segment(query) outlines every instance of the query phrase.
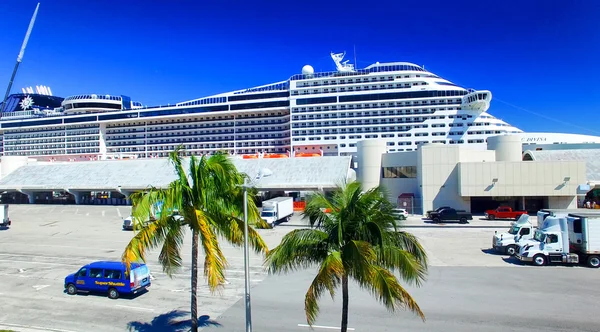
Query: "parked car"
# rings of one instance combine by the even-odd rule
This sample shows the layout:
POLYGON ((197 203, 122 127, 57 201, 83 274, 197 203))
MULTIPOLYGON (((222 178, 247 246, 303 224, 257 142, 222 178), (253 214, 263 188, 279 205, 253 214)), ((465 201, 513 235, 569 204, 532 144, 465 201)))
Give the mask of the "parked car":
POLYGON ((458 210, 451 208, 441 210, 440 212, 431 212, 431 220, 436 223, 443 221, 458 221, 461 223, 468 223, 468 220, 473 220, 472 214, 467 212, 458 210))
POLYGON ((98 292, 107 293, 109 298, 116 299, 122 294, 135 294, 147 289, 151 284, 151 279, 149 270, 145 264, 133 263, 128 273, 124 262, 97 261, 81 267, 78 272, 68 275, 64 281, 64 285, 66 292, 70 295, 76 295, 79 291, 90 292, 98 292))
POLYGON ((441 207, 436 208, 438 209, 427 211, 426 213, 427 219, 431 219, 431 213, 435 212, 439 212, 444 209, 448 209, 452 207, 447 206, 443 206, 441 207))
POLYGON ((408 213, 406 209, 399 208, 395 208, 393 211, 394 215, 396 215, 397 216, 399 220, 406 220, 408 216, 408 213))
POLYGON ((489 210, 485 211, 485 218, 490 219, 488 220, 501 219, 513 219, 518 220, 521 215, 523 215, 527 214, 527 211, 514 211, 511 207, 501 206, 494 210, 489 210))
POLYGON ((129 216, 129 217, 123 219, 123 224, 122 226, 123 230, 133 230, 134 227, 133 216, 129 216))

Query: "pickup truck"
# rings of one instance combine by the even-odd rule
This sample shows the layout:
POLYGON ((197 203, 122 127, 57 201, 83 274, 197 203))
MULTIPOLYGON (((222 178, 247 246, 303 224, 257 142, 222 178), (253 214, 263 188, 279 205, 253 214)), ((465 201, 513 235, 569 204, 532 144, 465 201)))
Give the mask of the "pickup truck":
POLYGON ((427 219, 431 219, 431 213, 435 212, 439 212, 444 209, 448 209, 452 207, 447 206, 443 206, 441 207, 436 208, 438 209, 427 211, 426 213, 427 219))
POLYGON ((488 220, 501 219, 511 219, 518 220, 522 214, 523 215, 527 214, 527 212, 525 211, 515 211, 510 207, 498 207, 497 209, 493 210, 489 210, 485 211, 485 218, 490 219, 488 220))
POLYGON ((468 220, 473 220, 472 214, 467 212, 458 210, 451 208, 441 210, 440 212, 430 212, 431 220, 436 223, 443 221, 458 221, 461 223, 468 223, 468 220))

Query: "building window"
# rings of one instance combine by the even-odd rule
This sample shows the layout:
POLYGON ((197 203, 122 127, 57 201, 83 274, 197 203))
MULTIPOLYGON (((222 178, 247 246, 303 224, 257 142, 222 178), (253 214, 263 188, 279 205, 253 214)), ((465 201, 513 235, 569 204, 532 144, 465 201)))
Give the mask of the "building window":
POLYGON ((383 167, 383 177, 386 178, 416 178, 417 174, 416 166, 400 166, 398 167, 383 167))

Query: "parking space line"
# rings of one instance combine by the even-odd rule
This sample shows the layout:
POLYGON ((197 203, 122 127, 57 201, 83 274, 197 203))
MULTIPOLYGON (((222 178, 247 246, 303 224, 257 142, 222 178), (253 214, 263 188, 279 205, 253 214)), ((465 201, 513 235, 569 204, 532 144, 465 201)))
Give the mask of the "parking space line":
POLYGON ((148 308, 138 307, 123 305, 115 305, 115 307, 117 307, 131 309, 145 311, 153 312, 155 310, 152 308, 148 308))
MULTIPOLYGON (((245 278, 232 277, 234 278, 227 277, 226 280, 245 280, 245 278)), ((249 281, 254 282, 260 282, 264 280, 265 279, 252 279, 249 281)))
MULTIPOLYGON (((312 328, 325 329, 339 330, 342 328, 338 327, 328 326, 312 325, 312 328)), ((311 328, 311 326, 306 324, 298 324, 298 327, 304 327, 311 328)), ((353 331, 356 329, 348 327, 347 330, 349 331, 353 331)))
POLYGON ((47 262, 38 262, 32 261, 12 260, 4 260, 0 259, 0 262, 10 262, 25 263, 36 264, 47 265, 66 266, 76 266, 80 267, 82 265, 80 264, 69 264, 65 263, 47 262))
POLYGON ((121 213, 119 209, 120 208, 116 208, 118 216, 118 217, 122 217, 121 213))
MULTIPOLYGON (((51 247, 72 248, 83 249, 102 250, 122 250, 122 248, 120 249, 111 249, 105 248, 91 247, 75 246, 61 245, 45 244, 31 243, 26 245, 29 247, 34 247, 38 246, 45 247, 51 247)), ((104 242, 117 243, 121 243, 123 242, 109 241, 105 241, 104 242)), ((1 244, 5 244, 7 243, 3 243, 1 244)))
POLYGON ((41 327, 30 325, 16 324, 10 323, 0 322, 0 327, 4 328, 5 327, 18 328, 36 330, 40 331, 59 332, 77 332, 75 331, 62 329, 41 327))

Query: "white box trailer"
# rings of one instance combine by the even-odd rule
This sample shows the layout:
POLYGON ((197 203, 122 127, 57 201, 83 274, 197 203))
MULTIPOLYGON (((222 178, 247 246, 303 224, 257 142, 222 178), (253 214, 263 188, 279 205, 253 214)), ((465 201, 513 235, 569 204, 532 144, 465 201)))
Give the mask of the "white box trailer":
POLYGON ((270 225, 274 227, 277 222, 284 221, 289 221, 294 212, 293 207, 293 197, 277 197, 264 201, 263 201, 262 205, 261 218, 270 225))
POLYGON ((4 227, 9 226, 11 225, 11 221, 9 217, 9 205, 7 204, 3 204, 5 205, 0 205, 0 227, 4 227))

